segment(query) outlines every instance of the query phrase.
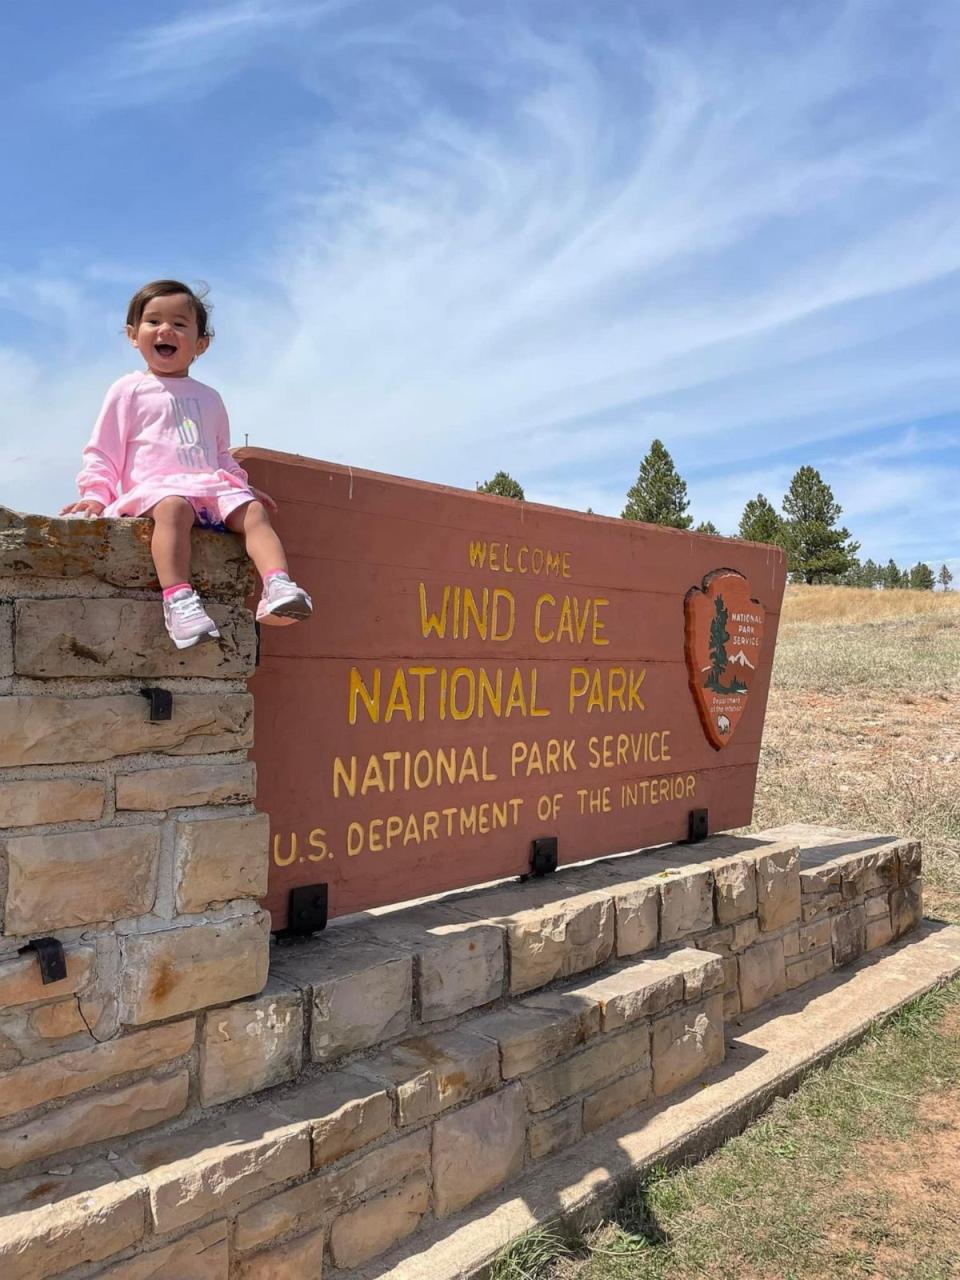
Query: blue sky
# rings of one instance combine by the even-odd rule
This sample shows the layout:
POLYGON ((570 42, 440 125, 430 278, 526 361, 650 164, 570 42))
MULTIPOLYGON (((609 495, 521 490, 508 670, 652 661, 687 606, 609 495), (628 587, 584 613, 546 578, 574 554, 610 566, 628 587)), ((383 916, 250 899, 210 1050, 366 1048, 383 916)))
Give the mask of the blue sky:
POLYGON ((232 0, 156 6, 53 3, 4 6, 0 223, 0 502, 50 512, 71 498, 79 454, 107 384, 138 365, 120 332, 128 296, 143 281, 163 275, 210 282, 217 338, 195 372, 225 395, 236 440, 466 487, 506 467, 533 499, 617 515, 652 437, 663 439, 688 483, 694 517, 733 532, 745 501, 761 490, 777 504, 798 465, 813 464, 831 485, 865 557, 950 564, 960 580, 960 147, 960 7, 952 0, 847 2, 552 0, 232 0))

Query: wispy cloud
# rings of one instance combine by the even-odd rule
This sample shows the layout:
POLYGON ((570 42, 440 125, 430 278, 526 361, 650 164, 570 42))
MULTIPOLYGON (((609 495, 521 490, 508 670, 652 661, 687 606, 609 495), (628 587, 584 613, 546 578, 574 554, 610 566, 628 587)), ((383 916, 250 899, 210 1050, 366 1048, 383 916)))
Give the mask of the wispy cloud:
MULTIPOLYGON (((815 3, 795 11, 750 0, 724 9, 546 4, 244 3, 206 8, 148 28, 104 53, 93 99, 102 108, 176 92, 205 93, 248 65, 277 64, 318 102, 313 136, 272 137, 249 157, 260 184, 258 254, 217 264, 218 339, 202 369, 228 396, 238 439, 468 486, 502 466, 521 477, 529 495, 615 513, 653 434, 664 438, 690 483, 696 517, 733 528, 745 501, 760 489, 777 498, 800 461, 824 466, 846 509, 879 544, 909 543, 925 493, 958 489, 929 458, 933 440, 900 425, 939 416, 938 450, 954 435, 943 419, 960 405, 954 334, 960 317, 960 190, 950 157, 960 121, 947 48, 957 45, 960 12, 946 0, 925 7, 922 19, 885 0, 815 3), (850 455, 870 450, 859 479, 850 455)), ((952 533, 944 522, 931 553, 945 556, 952 533)))

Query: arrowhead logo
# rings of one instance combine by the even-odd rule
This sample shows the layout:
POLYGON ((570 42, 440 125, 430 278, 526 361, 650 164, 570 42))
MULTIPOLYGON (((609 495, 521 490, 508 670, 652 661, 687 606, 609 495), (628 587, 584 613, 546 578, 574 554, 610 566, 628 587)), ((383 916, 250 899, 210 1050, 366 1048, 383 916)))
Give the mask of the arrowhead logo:
POLYGON ((690 685, 706 736, 714 748, 721 749, 732 739, 744 710, 761 659, 766 610, 752 595, 748 580, 741 574, 731 569, 717 569, 705 576, 702 587, 693 587, 685 596, 685 652, 690 685))

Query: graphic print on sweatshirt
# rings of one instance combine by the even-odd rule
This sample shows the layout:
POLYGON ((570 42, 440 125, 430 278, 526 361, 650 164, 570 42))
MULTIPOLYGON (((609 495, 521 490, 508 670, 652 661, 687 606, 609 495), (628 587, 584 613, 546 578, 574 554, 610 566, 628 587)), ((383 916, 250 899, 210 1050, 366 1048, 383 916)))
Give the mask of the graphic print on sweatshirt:
POLYGON ((216 468, 216 455, 211 456, 210 444, 204 439, 202 413, 199 399, 195 397, 173 397, 178 439, 177 459, 184 471, 195 471, 216 468))

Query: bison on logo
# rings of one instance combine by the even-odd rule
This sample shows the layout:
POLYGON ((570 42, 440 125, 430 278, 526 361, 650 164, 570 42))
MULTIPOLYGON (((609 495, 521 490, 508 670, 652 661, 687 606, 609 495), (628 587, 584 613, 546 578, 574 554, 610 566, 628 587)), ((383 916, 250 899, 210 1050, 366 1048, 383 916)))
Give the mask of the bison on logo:
POLYGON ((705 733, 711 744, 719 750, 732 739, 745 707, 752 683, 760 664, 765 620, 765 609, 751 594, 749 583, 743 575, 731 569, 718 569, 705 576, 702 587, 692 588, 685 597, 685 650, 690 684, 705 733))

